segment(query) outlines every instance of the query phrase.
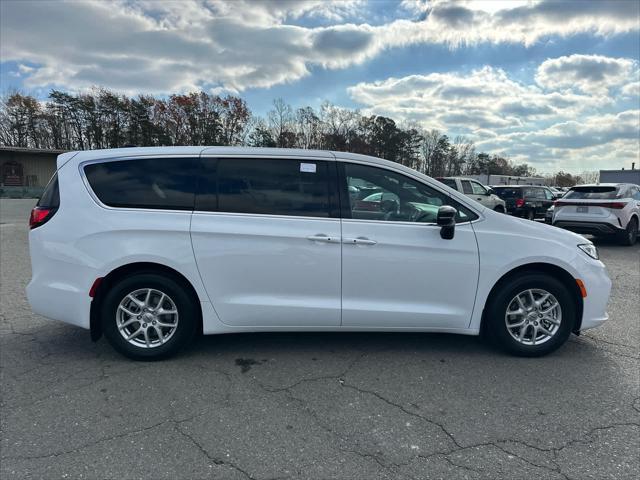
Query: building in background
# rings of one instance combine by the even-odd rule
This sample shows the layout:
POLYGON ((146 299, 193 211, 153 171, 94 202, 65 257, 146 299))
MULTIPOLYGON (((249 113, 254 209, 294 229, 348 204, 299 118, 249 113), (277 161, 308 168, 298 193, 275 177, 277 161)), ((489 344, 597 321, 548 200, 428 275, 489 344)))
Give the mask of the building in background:
POLYGON ((599 183, 630 183, 640 185, 640 169, 635 169, 635 164, 632 164, 632 169, 628 170, 623 169, 619 170, 600 170, 599 183))
POLYGON ((533 177, 515 176, 503 175, 482 174, 478 175, 467 175, 466 177, 474 179, 487 186, 494 185, 544 185, 546 180, 542 177, 533 177))
POLYGON ((58 155, 65 152, 61 150, 36 149, 17 147, 0 146, 0 197, 27 198, 36 198, 40 196, 44 188, 56 169, 56 160, 58 155))

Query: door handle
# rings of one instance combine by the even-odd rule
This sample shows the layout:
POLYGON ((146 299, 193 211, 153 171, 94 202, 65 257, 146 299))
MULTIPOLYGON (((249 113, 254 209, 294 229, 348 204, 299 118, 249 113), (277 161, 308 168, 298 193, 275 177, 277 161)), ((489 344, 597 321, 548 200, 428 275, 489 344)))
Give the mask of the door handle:
POLYGON ((359 237, 357 238, 347 238, 343 239, 343 243, 347 244, 362 245, 374 245, 378 243, 374 240, 369 239, 365 237, 359 237))
POLYGON ((332 237, 322 234, 318 234, 316 235, 312 235, 307 237, 308 240, 316 242, 332 243, 336 243, 340 240, 336 237, 332 237))

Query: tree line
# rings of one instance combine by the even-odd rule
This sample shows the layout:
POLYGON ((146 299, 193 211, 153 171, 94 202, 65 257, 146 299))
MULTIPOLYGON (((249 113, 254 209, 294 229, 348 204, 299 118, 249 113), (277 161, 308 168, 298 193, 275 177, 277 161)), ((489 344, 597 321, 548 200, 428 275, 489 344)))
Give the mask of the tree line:
POLYGON ((45 102, 16 91, 5 95, 0 103, 0 145, 20 147, 71 150, 111 148, 127 146, 217 145, 294 148, 344 151, 372 155, 397 162, 432 176, 489 174, 532 176, 536 170, 526 163, 517 164, 504 157, 476 151, 475 145, 463 136, 452 138, 437 130, 426 130, 413 123, 400 124, 385 116, 363 114, 359 111, 339 107, 325 101, 318 110, 311 107, 294 108, 281 99, 276 99, 271 110, 263 117, 252 114, 244 99, 231 95, 221 96, 200 92, 157 98, 150 95, 126 96, 100 87, 84 93, 73 94, 53 89, 45 102))

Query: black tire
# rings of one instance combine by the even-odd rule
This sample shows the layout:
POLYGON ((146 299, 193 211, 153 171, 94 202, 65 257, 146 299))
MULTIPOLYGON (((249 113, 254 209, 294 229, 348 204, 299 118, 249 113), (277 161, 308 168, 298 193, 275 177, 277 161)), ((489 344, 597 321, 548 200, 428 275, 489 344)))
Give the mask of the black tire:
POLYGON ((495 207, 494 210, 495 211, 499 213, 505 213, 505 208, 500 205, 499 205, 495 207))
POLYGON ((566 342, 576 323, 576 312, 574 296, 563 283, 551 276, 543 273, 525 273, 516 277, 512 277, 498 287, 486 307, 483 329, 486 336, 497 347, 515 356, 534 357, 546 355, 556 350, 566 342), (560 325, 554 335, 545 342, 537 345, 527 345, 520 343, 510 334, 505 322, 505 315, 511 301, 520 293, 530 289, 541 289, 552 294, 557 300, 561 307, 562 315, 560 325))
POLYGON ((533 221, 535 220, 535 212, 531 209, 527 211, 526 214, 525 218, 528 220, 533 221))
POLYGON ((632 217, 627 226, 625 230, 618 235, 618 242, 622 245, 627 246, 631 246, 635 244, 637 239, 638 233, 638 221, 636 217, 632 217))
POLYGON ((190 343, 194 336, 197 328, 199 311, 196 306, 197 299, 175 279, 170 276, 152 272, 142 272, 128 276, 112 286, 106 294, 103 300, 100 315, 102 330, 105 336, 113 347, 122 354, 134 360, 158 360, 167 358, 173 355, 190 343), (165 343, 151 348, 133 345, 121 335, 117 325, 116 316, 121 301, 130 293, 140 289, 153 289, 166 294, 175 305, 178 317, 177 326, 172 334, 165 343))

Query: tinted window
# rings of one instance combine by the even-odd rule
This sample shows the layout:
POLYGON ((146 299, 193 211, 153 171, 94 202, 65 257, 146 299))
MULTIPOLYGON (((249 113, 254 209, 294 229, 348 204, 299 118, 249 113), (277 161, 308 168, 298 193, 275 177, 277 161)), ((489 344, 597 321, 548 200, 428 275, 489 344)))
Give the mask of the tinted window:
POLYGON ((523 191, 523 196, 526 198, 535 198, 540 196, 541 198, 541 193, 539 193, 538 189, 532 188, 524 188, 523 191))
POLYGON ((493 189, 498 196, 503 199, 510 198, 521 198, 522 194, 522 190, 518 188, 500 187, 494 187, 493 189))
POLYGON ((345 167, 345 175, 349 194, 347 198, 349 203, 343 210, 354 219, 434 223, 436 220, 438 208, 443 205, 453 205, 458 211, 457 222, 463 222, 478 218, 474 213, 459 204, 446 195, 428 186, 400 174, 379 168, 347 163, 345 167))
POLYGON ((59 198, 59 185, 58 180, 57 173, 55 173, 50 180, 36 206, 47 208, 58 208, 60 199, 59 198))
POLYGON ((631 194, 633 199, 640 200, 640 188, 636 187, 632 187, 631 190, 631 194))
POLYGON ((184 210, 192 210, 194 205, 195 185, 199 168, 199 163, 197 159, 180 158, 145 158, 119 161, 111 161, 86 165, 84 169, 87 178, 94 192, 101 202, 109 206, 118 207, 184 210))
POLYGON ((442 179, 438 179, 438 180, 446 185, 451 188, 455 190, 457 190, 457 188, 456 181, 453 179, 448 179, 444 178, 442 179))
MULTIPOLYGON (((321 217, 330 217, 329 175, 327 162, 309 160, 269 159, 219 159, 217 163, 217 202, 214 201, 216 187, 210 172, 205 179, 206 183, 199 188, 198 210, 217 210, 223 212, 321 217)), ((205 170, 209 170, 216 160, 205 160, 205 170)))
POLYGON ((471 185, 471 182, 467 180, 462 180, 461 183, 463 191, 466 194, 471 194, 473 193, 473 189, 471 185))
POLYGON ((564 198, 569 199, 613 199, 618 198, 618 189, 614 186, 591 186, 587 187, 573 187, 564 198))

